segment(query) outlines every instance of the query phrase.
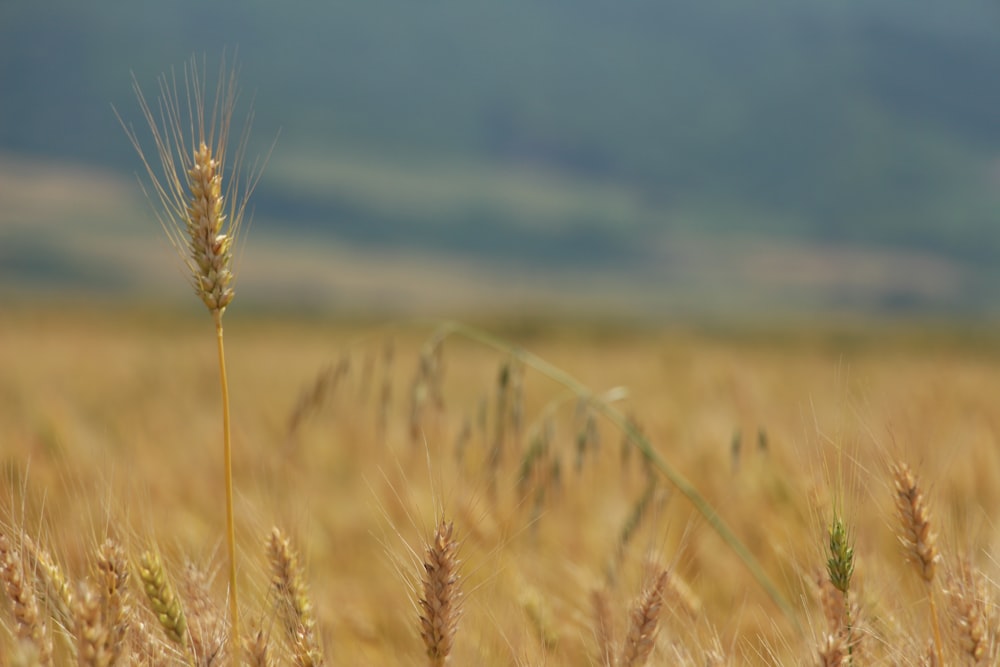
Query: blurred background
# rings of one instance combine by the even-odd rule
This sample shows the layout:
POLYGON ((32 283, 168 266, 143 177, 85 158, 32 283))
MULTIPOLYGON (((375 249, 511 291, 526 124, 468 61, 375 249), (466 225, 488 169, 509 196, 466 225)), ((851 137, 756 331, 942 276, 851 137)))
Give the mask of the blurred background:
POLYGON ((153 97, 159 75, 203 55, 213 76, 223 53, 238 51, 242 94, 239 118, 252 105, 256 111, 250 153, 272 156, 252 201, 254 216, 240 264, 236 298, 251 307, 373 313, 580 312, 649 317, 848 313, 867 315, 994 316, 1000 307, 1000 6, 993 0, 789 0, 669 2, 662 0, 468 0, 269 3, 252 0, 205 2, 11 0, 0 4, 0 300, 58 297, 173 300, 201 307, 182 286, 183 274, 135 180, 142 167, 112 109, 148 138, 131 86, 131 75, 153 97))

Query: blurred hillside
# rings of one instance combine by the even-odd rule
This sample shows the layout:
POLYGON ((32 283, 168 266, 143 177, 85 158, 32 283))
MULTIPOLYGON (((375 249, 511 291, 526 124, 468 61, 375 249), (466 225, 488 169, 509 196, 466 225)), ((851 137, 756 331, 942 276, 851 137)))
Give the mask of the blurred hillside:
MULTIPOLYGON (((766 306, 979 312, 995 309, 1000 205, 1000 6, 989 0, 810 0, 667 2, 639 0, 374 2, 273 4, 262 2, 14 2, 0 4, 0 194, 9 204, 0 216, 0 278, 7 286, 72 283, 103 290, 130 283, 128 266, 103 241, 88 252, 74 203, 58 214, 43 192, 31 191, 21 161, 67 193, 69 174, 85 175, 125 194, 138 164, 110 106, 138 125, 141 118, 130 89, 130 71, 150 94, 160 73, 198 53, 216 63, 223 48, 238 48, 245 98, 254 100, 256 150, 265 152, 280 129, 280 139, 255 199, 255 229, 262 242, 299 258, 282 262, 276 251, 265 264, 290 276, 297 264, 315 269, 292 282, 302 299, 324 302, 365 283, 373 297, 406 302, 412 297, 398 287, 420 267, 453 270, 433 291, 475 273, 464 287, 504 285, 511 304, 531 296, 587 300, 589 294, 631 308, 766 306), (321 288, 325 253, 353 265, 321 288)), ((134 217, 152 218, 141 201, 121 201, 97 214, 116 243, 124 243, 118 223, 149 233, 134 217)))

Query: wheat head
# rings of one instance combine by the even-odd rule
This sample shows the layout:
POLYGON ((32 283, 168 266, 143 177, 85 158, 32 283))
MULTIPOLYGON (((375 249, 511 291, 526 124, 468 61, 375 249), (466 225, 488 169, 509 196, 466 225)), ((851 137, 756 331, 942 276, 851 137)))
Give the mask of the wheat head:
POLYGON ((234 297, 233 245, 238 239, 246 216, 248 199, 260 178, 262 164, 245 169, 245 153, 252 112, 248 113, 239 141, 231 153, 229 144, 238 95, 237 68, 229 70, 223 58, 213 103, 209 109, 204 65, 193 59, 182 68, 183 85, 179 87, 175 74, 160 76, 158 103, 151 106, 134 76, 133 88, 153 139, 155 156, 147 154, 134 128, 118 118, 146 169, 151 196, 144 184, 143 189, 156 206, 156 214, 163 229, 189 271, 192 288, 212 314, 221 315, 234 297))
POLYGON ((453 645, 461 610, 461 593, 459 589, 458 562, 457 554, 458 544, 453 538, 454 523, 441 522, 436 529, 432 544, 427 548, 424 565, 423 597, 419 600, 421 633, 430 667, 443 667, 448 661, 453 645))
POLYGON ((13 614, 15 625, 15 635, 22 644, 30 647, 34 655, 35 664, 43 667, 51 664, 52 644, 45 621, 40 612, 32 581, 29 577, 30 571, 26 568, 19 551, 14 548, 6 534, 0 533, 0 578, 7 595, 13 606, 13 614))

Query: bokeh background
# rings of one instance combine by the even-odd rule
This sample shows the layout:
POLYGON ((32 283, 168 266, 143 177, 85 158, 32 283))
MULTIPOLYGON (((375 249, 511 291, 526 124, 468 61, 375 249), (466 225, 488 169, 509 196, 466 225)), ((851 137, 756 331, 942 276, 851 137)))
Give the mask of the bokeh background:
POLYGON ((253 199, 254 221, 244 247, 237 291, 241 302, 254 306, 341 312, 588 311, 655 318, 694 314, 857 313, 868 315, 991 316, 1000 311, 1000 205, 1000 6, 991 0, 789 0, 673 2, 658 0, 473 0, 267 3, 257 2, 12 0, 0 4, 0 299, 50 298, 169 299, 199 307, 178 284, 183 275, 135 181, 141 167, 112 109, 142 130, 130 76, 152 95, 158 76, 198 55, 214 75, 223 52, 239 60, 245 112, 251 102, 256 112, 250 153, 272 156, 253 199))

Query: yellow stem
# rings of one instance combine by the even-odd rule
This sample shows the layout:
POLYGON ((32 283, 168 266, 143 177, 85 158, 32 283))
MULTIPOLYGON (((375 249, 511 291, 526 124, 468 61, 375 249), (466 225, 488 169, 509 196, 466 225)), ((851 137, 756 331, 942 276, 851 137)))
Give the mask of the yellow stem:
POLYGON ((944 666, 942 642, 933 587, 932 583, 928 581, 928 590, 933 636, 935 652, 937 660, 937 665, 944 666))
POLYGON ((231 640, 233 664, 238 665, 240 650, 239 617, 237 598, 237 580, 233 491, 231 436, 228 385, 224 351, 222 317, 221 311, 217 310, 213 312, 216 329, 221 385, 223 420, 224 460, 227 531, 227 545, 229 564, 229 600, 231 619, 231 640))

